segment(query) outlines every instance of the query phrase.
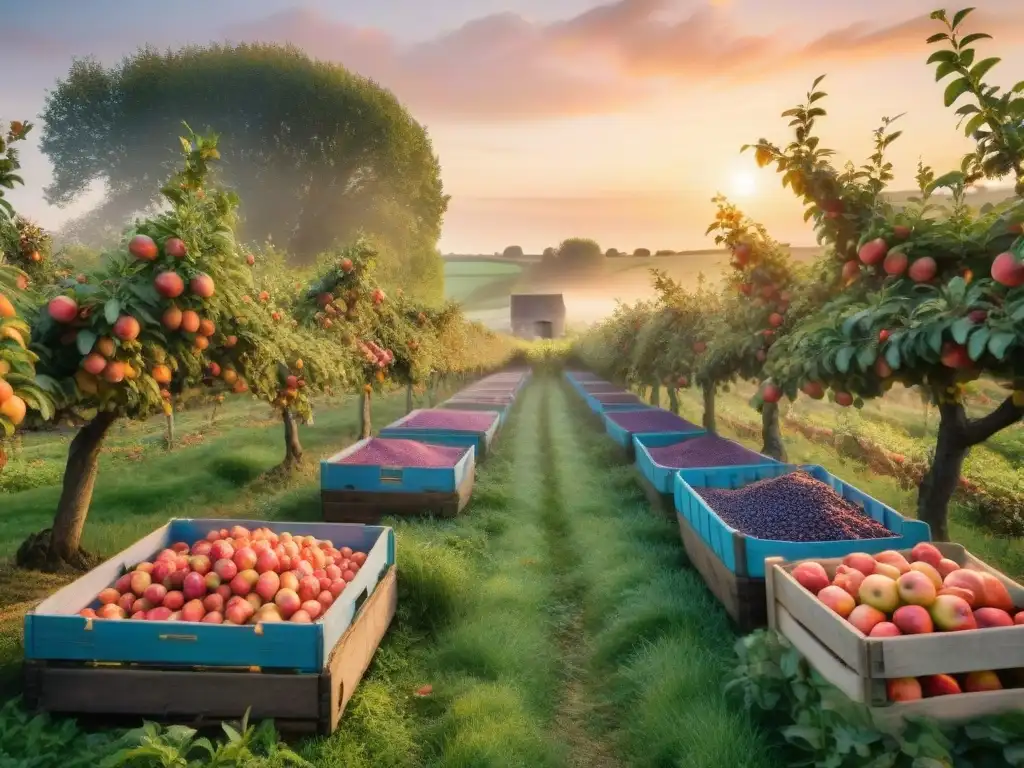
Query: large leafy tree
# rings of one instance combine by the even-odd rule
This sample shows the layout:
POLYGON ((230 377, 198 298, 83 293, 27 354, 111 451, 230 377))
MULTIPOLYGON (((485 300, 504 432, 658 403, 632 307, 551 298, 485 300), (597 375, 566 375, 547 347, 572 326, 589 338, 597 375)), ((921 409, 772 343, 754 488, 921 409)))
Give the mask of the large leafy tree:
POLYGON ((35 372, 36 354, 27 348, 30 330, 23 313, 33 307, 32 297, 26 293, 30 277, 20 268, 21 242, 19 220, 11 204, 4 196, 4 191, 24 182, 19 174, 20 163, 16 144, 24 139, 32 127, 29 123, 14 121, 8 125, 0 121, 0 244, 4 244, 0 251, 0 470, 7 463, 3 443, 25 419, 29 409, 37 412, 44 418, 51 416, 52 403, 45 390, 38 385, 35 372))
POLYGON ((107 183, 106 202, 79 224, 80 236, 95 236, 113 226, 117 230, 134 213, 157 201, 150 179, 166 174, 168 141, 176 138, 181 118, 193 125, 217 131, 225 140, 224 180, 242 196, 242 232, 247 241, 271 237, 306 264, 339 241, 349 241, 359 228, 375 234, 387 245, 380 277, 430 297, 439 297, 443 279, 436 245, 448 199, 443 192, 438 161, 426 132, 389 91, 334 64, 314 61, 298 49, 264 45, 187 47, 177 51, 140 50, 111 69, 89 60, 78 61, 47 98, 41 147, 56 168, 47 196, 52 203, 65 204, 77 199, 95 180, 107 183))
POLYGON ((929 168, 920 168, 921 197, 913 205, 898 211, 881 195, 892 173, 883 151, 900 133, 888 131, 888 119, 879 130, 875 155, 863 167, 834 168, 816 133, 816 120, 825 115, 819 77, 804 104, 786 113, 795 129, 794 139, 785 148, 763 139, 754 146, 759 164, 774 164, 788 186, 803 200, 821 241, 829 247, 828 267, 834 278, 846 282, 845 290, 771 349, 768 370, 792 398, 798 386, 832 387, 831 398, 840 405, 858 404, 860 398, 880 396, 894 381, 923 388, 938 407, 941 419, 933 461, 919 489, 918 516, 930 524, 935 539, 948 539, 948 508, 969 449, 1024 418, 1024 194, 1024 81, 1005 92, 984 79, 999 59, 977 59, 974 44, 990 36, 981 32, 962 36, 960 27, 970 8, 949 17, 943 10, 931 14, 944 27, 928 41, 943 46, 929 57, 939 80, 952 76, 943 96, 947 107, 964 102, 957 110, 975 143, 958 170, 935 178, 929 168), (984 374, 1006 383, 1007 397, 990 413, 971 418, 963 405, 964 384, 984 374), (978 211, 971 208, 965 191, 974 181, 1011 176, 1017 196, 1003 204, 978 211), (944 206, 933 193, 941 187, 953 192, 944 206))

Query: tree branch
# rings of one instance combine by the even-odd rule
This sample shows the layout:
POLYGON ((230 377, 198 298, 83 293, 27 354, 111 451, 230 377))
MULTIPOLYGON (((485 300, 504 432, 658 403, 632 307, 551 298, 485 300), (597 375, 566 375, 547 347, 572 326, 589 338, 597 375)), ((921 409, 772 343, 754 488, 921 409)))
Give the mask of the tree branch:
POLYGON ((983 442, 1003 429, 1007 428, 1023 418, 1024 418, 1024 408, 1015 405, 1012 396, 1005 399, 996 410, 981 418, 968 420, 966 427, 966 437, 969 445, 973 446, 983 442))

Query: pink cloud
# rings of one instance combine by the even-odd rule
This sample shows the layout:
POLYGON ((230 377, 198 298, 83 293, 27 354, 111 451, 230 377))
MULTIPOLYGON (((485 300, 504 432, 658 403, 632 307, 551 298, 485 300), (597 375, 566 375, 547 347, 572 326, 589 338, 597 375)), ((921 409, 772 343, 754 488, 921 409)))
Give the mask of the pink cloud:
MULTIPOLYGON (((428 42, 402 47, 383 32, 355 28, 306 9, 291 11, 224 30, 230 40, 292 42, 316 57, 338 62, 389 87, 426 117, 512 120, 618 111, 656 92, 660 80, 672 77, 756 81, 809 62, 829 63, 926 53, 925 38, 939 27, 923 14, 883 28, 860 22, 825 31, 807 41, 795 41, 791 32, 744 33, 728 3, 714 3, 680 18, 665 20, 677 7, 675 0, 618 0, 555 23, 537 25, 509 12, 483 17, 428 42)), ((973 28, 992 29, 1003 42, 1024 38, 1024 15, 977 11, 972 21, 973 28)))

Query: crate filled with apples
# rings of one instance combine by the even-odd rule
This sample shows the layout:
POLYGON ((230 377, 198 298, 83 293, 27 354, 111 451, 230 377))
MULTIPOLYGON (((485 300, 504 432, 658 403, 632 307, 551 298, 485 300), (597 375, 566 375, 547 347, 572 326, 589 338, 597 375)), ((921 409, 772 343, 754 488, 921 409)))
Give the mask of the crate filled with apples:
POLYGON ((1024 588, 955 544, 922 542, 907 550, 888 550, 873 555, 857 551, 840 558, 787 563, 776 557, 766 562, 769 625, 787 637, 821 674, 855 700, 884 709, 886 718, 922 714, 946 720, 960 720, 1024 707, 1024 588))
POLYGON ((32 708, 50 712, 237 720, 251 706, 253 717, 281 719, 326 733, 332 730, 393 617, 397 601, 394 531, 389 527, 319 523, 286 523, 208 519, 175 519, 35 606, 25 617, 25 697, 32 708), (111 696, 96 697, 96 690, 111 691, 111 696))

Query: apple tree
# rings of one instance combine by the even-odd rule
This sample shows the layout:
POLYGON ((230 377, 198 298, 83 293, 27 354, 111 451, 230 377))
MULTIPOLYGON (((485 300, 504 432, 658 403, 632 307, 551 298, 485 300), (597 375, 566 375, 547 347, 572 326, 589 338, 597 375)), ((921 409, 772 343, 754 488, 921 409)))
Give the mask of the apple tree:
MULTIPOLYGON (((35 370, 36 355, 26 347, 31 333, 24 314, 34 308, 34 302, 26 292, 30 278, 17 264, 9 262, 9 252, 6 244, 0 252, 0 471, 6 465, 6 456, 3 444, 25 420, 30 408, 45 419, 52 416, 52 402, 46 391, 46 383, 38 380, 35 370)), ((16 121, 9 124, 6 131, 0 128, 0 243, 19 243, 18 219, 10 202, 4 198, 4 191, 24 182, 18 174, 20 167, 16 143, 24 139, 32 124, 16 121)))
POLYGON ((988 83, 986 76, 999 59, 976 59, 975 43, 990 37, 982 32, 962 36, 960 26, 970 8, 949 17, 941 10, 931 16, 944 26, 928 42, 942 46, 930 56, 938 81, 952 76, 943 96, 947 108, 963 101, 956 111, 974 145, 957 170, 937 177, 923 165, 918 174, 921 196, 898 211, 881 193, 893 176, 883 151, 900 133, 889 131, 890 119, 876 133, 876 152, 864 166, 835 168, 816 134, 816 119, 825 116, 818 77, 805 103, 785 113, 794 128, 794 140, 783 148, 762 138, 754 147, 759 165, 775 165, 784 183, 807 205, 806 215, 829 250, 829 269, 846 287, 771 349, 767 368, 773 379, 792 398, 800 387, 831 387, 830 399, 840 406, 859 405, 862 399, 881 396, 895 381, 925 389, 939 410, 940 420, 932 463, 919 488, 918 517, 930 524, 935 539, 948 540, 948 508, 969 449, 1024 418, 1024 81, 1007 91, 988 83), (985 375, 1005 384, 1007 392, 999 406, 985 415, 970 418, 964 407, 964 384, 985 375), (1013 197, 1001 204, 974 211, 966 193, 973 182, 1010 176, 1015 184, 1013 197), (943 187, 951 194, 942 198, 934 193, 943 187))
MULTIPOLYGON (((725 246, 731 253, 730 269, 726 273, 720 321, 717 325, 697 376, 705 395, 705 413, 712 412, 715 388, 740 380, 763 382, 768 351, 777 340, 794 326, 794 313, 791 309, 798 284, 806 283, 786 248, 772 239, 764 227, 752 221, 724 197, 718 196, 712 200, 717 206, 716 218, 707 229, 708 234, 714 232, 716 244, 725 246)), ((779 408, 782 390, 769 381, 761 386, 752 403, 760 411, 762 419, 763 454, 785 461, 785 449, 781 438, 779 408)), ((709 429, 714 429, 714 416, 704 424, 709 429)))
POLYGON ((251 291, 251 275, 234 239, 238 198, 211 183, 212 163, 219 158, 216 136, 200 137, 191 132, 181 140, 185 164, 162 189, 167 208, 164 212, 136 223, 122 249, 107 255, 102 267, 86 275, 84 281, 69 278, 32 321, 32 349, 38 356, 37 370, 54 382, 54 397, 60 410, 86 419, 71 443, 53 527, 32 536, 18 550, 18 565, 35 568, 86 567, 88 563, 80 545, 96 479, 100 452, 109 429, 119 418, 143 419, 167 409, 173 392, 203 383, 222 354, 234 360, 235 392, 247 391, 249 377, 255 382, 273 375, 280 353, 256 334, 249 338, 237 330, 244 296, 251 291))
POLYGON ((710 330, 719 320, 717 309, 719 301, 717 294, 708 289, 703 275, 698 276, 696 291, 689 292, 660 270, 651 270, 657 300, 645 323, 638 333, 631 354, 631 379, 652 388, 651 403, 657 406, 660 402, 660 385, 666 386, 671 411, 679 414, 678 389, 690 387, 699 361, 706 350, 706 343, 710 330))

